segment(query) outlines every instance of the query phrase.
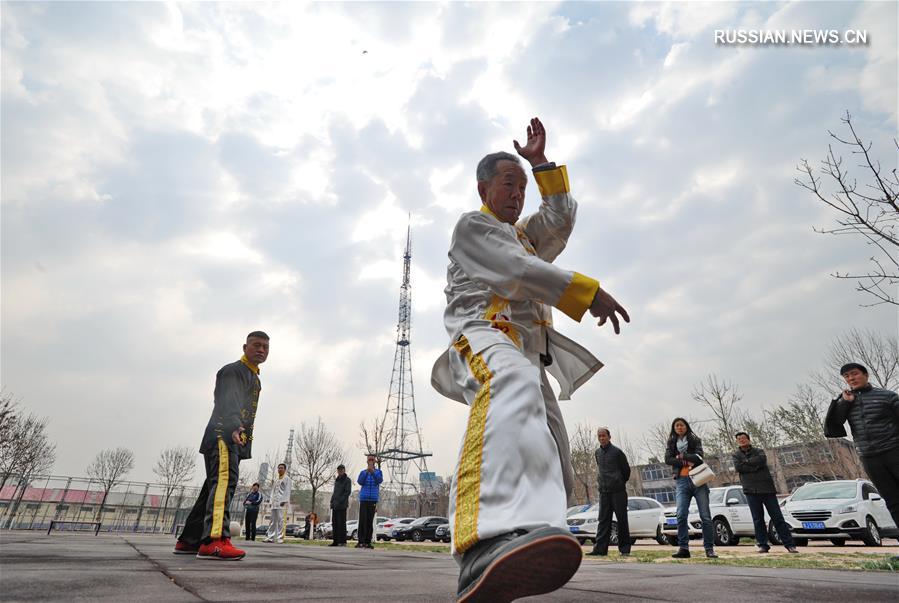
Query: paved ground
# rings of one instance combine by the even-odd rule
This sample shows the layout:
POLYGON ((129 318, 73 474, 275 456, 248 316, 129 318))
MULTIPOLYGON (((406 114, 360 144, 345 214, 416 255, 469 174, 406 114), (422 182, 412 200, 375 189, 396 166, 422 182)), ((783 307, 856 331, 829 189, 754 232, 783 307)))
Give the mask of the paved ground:
MULTIPOLYGON (((447 554, 397 551, 249 543, 247 559, 236 562, 203 561, 190 556, 172 555, 172 537, 69 534, 7 532, 0 534, 0 601, 114 601, 118 602, 271 601, 453 601, 457 575, 456 565, 447 554)), ((899 573, 766 569, 696 565, 635 563, 613 564, 586 559, 575 577, 563 590, 534 600, 557 602, 606 601, 801 601, 899 601, 899 573)))

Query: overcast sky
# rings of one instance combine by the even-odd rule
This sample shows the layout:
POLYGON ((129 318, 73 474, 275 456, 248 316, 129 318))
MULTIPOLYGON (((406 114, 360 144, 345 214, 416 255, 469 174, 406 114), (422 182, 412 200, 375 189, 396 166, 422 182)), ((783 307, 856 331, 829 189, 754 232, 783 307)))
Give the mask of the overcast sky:
MULTIPOLYGON (((577 226, 557 265, 596 277, 629 309, 633 322, 617 337, 586 319, 579 324, 556 312, 556 327, 593 351, 607 365, 563 407, 570 433, 583 420, 638 439, 647 425, 681 414, 700 415, 689 392, 709 372, 737 383, 749 409, 783 402, 822 361, 827 344, 853 326, 896 334, 896 308, 861 308, 867 300, 829 272, 864 268, 871 251, 857 241, 814 234, 812 225, 828 226, 832 215, 792 181, 799 159, 820 160, 846 109, 887 168, 894 168, 897 121, 897 3, 891 2, 656 4, 606 3, 460 4, 2 3, 2 386, 29 410, 50 417, 49 432, 59 448, 54 474, 80 475, 99 449, 127 445, 137 454, 132 479, 147 480, 160 449, 174 444, 197 447, 210 414, 215 371, 239 357, 245 333, 260 328, 272 336, 256 425, 255 460, 286 444, 289 428, 320 417, 347 444, 351 469, 365 464, 357 446, 359 422, 384 413, 393 360, 403 241, 411 212, 413 244, 413 365, 417 412, 431 469, 444 476, 453 470, 468 408, 440 397, 429 386, 431 365, 448 343, 442 320, 448 242, 459 213, 479 207, 473 169, 484 153, 512 149, 531 116, 540 116, 548 131, 547 156, 567 165, 579 207, 577 226), (867 46, 715 46, 715 29, 865 29, 867 46)), ((534 211, 540 198, 532 181, 525 212, 534 211)))

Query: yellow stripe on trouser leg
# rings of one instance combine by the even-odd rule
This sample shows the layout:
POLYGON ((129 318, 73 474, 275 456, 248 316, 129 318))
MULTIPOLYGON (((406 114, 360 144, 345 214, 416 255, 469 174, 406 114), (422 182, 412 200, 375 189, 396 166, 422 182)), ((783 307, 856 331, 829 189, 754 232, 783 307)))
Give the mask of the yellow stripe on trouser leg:
POLYGON ((480 494, 482 462, 487 413, 490 402, 490 387, 491 373, 481 355, 472 355, 467 339, 461 338, 455 345, 456 349, 468 362, 471 371, 481 386, 471 406, 457 477, 453 543, 456 553, 461 554, 478 542, 477 528, 480 494))
POLYGON ((213 516, 210 534, 210 538, 215 539, 221 538, 223 522, 225 502, 227 492, 229 484, 229 451, 227 446, 220 437, 218 440, 218 478, 214 497, 213 516))

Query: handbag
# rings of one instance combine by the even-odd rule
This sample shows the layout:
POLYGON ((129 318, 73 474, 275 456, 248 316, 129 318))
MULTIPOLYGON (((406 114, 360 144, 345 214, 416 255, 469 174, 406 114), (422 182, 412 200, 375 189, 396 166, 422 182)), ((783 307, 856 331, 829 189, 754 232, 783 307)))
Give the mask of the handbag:
POLYGON ((689 472, 689 476, 695 487, 701 486, 711 481, 715 476, 715 474, 709 466, 703 461, 701 464, 693 468, 689 472))

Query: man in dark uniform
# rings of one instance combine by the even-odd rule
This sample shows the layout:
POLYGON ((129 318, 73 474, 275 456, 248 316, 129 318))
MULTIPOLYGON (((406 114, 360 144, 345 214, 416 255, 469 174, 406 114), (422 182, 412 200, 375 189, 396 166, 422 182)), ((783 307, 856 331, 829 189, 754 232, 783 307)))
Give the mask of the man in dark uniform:
POLYGON ((631 543, 627 511, 628 503, 626 484, 630 477, 631 469, 625 453, 619 448, 612 444, 610 430, 606 427, 600 427, 596 433, 600 446, 594 451, 598 470, 598 516, 597 535, 594 548, 588 555, 595 556, 606 556, 611 538, 612 516, 614 512, 617 522, 617 531, 618 547, 621 557, 630 555, 631 543))
POLYGON ((230 540, 230 505, 238 479, 238 462, 251 457, 253 428, 261 385, 258 366, 268 358, 269 338, 264 332, 254 331, 247 336, 241 359, 225 366, 217 373, 214 394, 214 408, 204 434, 200 449, 205 461, 206 478, 175 547, 175 554, 193 554, 202 559, 235 560, 243 558, 246 552, 233 546, 230 540))

